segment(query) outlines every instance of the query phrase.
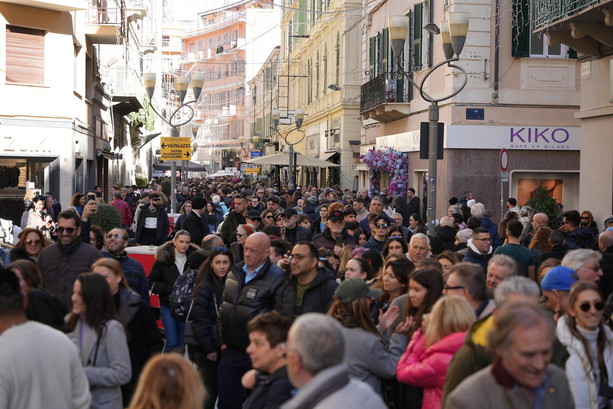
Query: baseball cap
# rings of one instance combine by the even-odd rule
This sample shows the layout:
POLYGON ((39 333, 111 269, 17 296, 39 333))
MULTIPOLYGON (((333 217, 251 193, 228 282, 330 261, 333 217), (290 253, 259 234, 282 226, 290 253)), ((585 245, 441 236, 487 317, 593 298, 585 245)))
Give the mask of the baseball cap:
POLYGON ((296 210, 293 208, 287 208, 283 211, 282 215, 285 216, 291 216, 296 215, 298 214, 296 210))
POLYGON ((255 210, 250 210, 252 211, 249 211, 246 217, 247 218, 253 220, 260 220, 261 218, 261 216, 259 212, 255 210))
POLYGON ((562 266, 556 266, 549 271, 542 280, 541 285, 542 290, 547 291, 557 290, 560 291, 570 291, 573 284, 576 280, 575 275, 576 277, 575 271, 568 267, 562 266))
POLYGON ((329 214, 329 220, 333 221, 334 220, 344 220, 344 212, 340 210, 335 210, 329 214))
POLYGON ((366 297, 375 298, 379 297, 384 293, 380 290, 371 288, 365 281, 359 278, 350 278, 352 279, 347 279, 341 283, 335 291, 335 294, 342 303, 349 303, 366 297))

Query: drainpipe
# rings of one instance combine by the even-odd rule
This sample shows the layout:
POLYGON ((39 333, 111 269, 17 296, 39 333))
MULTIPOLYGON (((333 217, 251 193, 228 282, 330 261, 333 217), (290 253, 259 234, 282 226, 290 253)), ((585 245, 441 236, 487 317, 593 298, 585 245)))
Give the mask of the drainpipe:
POLYGON ((495 23, 495 36, 494 40, 495 44, 494 61, 494 78, 493 82, 494 92, 492 96, 494 100, 494 102, 498 103, 499 77, 499 65, 500 31, 500 0, 495 0, 495 10, 496 14, 495 23))

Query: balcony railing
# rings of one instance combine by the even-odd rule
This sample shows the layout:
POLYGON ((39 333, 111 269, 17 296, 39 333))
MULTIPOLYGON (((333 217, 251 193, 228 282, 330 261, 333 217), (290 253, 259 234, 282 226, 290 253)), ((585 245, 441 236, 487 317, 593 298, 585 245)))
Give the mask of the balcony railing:
POLYGON ((534 15, 534 28, 537 29, 543 28, 552 24, 560 20, 573 15, 590 6, 601 2, 601 0, 533 0, 535 8, 534 15))
POLYGON ((92 0, 89 0, 88 5, 87 19, 86 24, 107 25, 119 25, 121 21, 122 12, 121 8, 117 8, 115 2, 111 1, 108 2, 104 1, 94 2, 100 5, 92 4, 92 0), (106 7, 107 4, 113 7, 106 7))
POLYGON ((408 103, 412 98, 412 89, 411 84, 406 81, 402 78, 398 79, 396 73, 384 73, 361 86, 361 102, 360 111, 363 112, 386 103, 408 103))

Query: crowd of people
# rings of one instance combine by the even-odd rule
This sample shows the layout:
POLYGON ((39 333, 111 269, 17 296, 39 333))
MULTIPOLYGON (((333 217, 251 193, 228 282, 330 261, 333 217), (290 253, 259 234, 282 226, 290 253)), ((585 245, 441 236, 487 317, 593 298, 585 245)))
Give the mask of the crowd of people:
POLYGON ((0 407, 148 408, 288 409, 299 408, 605 408, 613 406, 613 216, 598 227, 589 211, 564 210, 559 227, 552 224, 548 214, 520 206, 514 198, 507 199, 508 210, 496 224, 490 211, 469 192, 449 200, 449 210, 429 229, 423 218, 420 200, 413 189, 398 197, 332 188, 276 189, 237 181, 191 179, 180 184, 174 197, 181 215, 169 218, 171 201, 157 182, 144 189, 112 187, 110 204, 118 211, 122 223, 106 232, 91 219, 103 202, 101 188, 76 195, 64 210, 51 194, 33 197, 23 215, 20 234, 11 250, 4 253, 0 284, 0 407), (125 251, 131 245, 157 246, 154 266, 148 271, 125 251), (159 307, 151 307, 150 296, 159 298, 159 307), (23 379, 37 386, 34 394, 23 379))

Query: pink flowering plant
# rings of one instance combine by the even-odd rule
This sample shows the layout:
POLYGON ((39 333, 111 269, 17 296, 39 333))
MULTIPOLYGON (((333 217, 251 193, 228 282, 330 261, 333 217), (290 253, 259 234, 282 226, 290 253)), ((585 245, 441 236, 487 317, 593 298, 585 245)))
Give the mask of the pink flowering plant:
POLYGON ((372 197, 380 193, 380 184, 379 177, 381 173, 388 173, 392 176, 388 188, 388 194, 392 194, 396 196, 405 195, 408 187, 408 155, 392 148, 388 148, 385 150, 378 150, 372 149, 368 151, 366 155, 362 155, 360 158, 368 167, 370 171, 369 180, 369 195, 372 197))

